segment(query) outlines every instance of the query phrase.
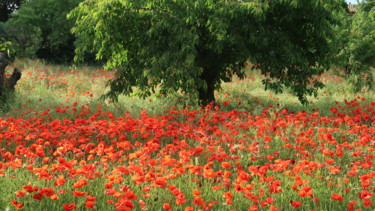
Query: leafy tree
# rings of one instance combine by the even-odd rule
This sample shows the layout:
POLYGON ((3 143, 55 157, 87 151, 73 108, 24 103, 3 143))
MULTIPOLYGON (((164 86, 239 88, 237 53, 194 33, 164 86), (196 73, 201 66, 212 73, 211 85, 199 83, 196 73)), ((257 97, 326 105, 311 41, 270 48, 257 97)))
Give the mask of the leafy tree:
POLYGON ((6 22, 9 18, 10 14, 14 12, 15 10, 19 9, 20 6, 23 1, 24 0, 1 0, 0 3, 0 22, 6 22))
POLYGON ((13 48, 14 48, 17 55, 17 57, 28 58, 34 58, 36 55, 36 53, 41 46, 42 39, 41 35, 41 31, 40 28, 32 26, 33 25, 25 25, 5 23, 2 27, 4 32, 3 31, 4 36, 11 40, 13 40, 13 48))
POLYGON ((341 40, 342 47, 338 55, 341 66, 342 66, 348 80, 354 86, 354 91, 358 91, 366 85, 370 89, 373 85, 374 76, 372 70, 375 66, 375 0, 370 0, 361 2, 354 16, 346 19, 346 24, 344 24, 343 31, 345 31, 345 39, 341 40))
POLYGON ((12 42, 9 41, 3 38, 0 38, 0 52, 4 52, 8 57, 15 52, 12 42))
POLYGON ((36 54, 41 58, 56 62, 62 62, 71 61, 74 55, 74 45, 75 37, 70 32, 73 25, 73 21, 66 18, 67 14, 75 7, 78 5, 81 0, 32 0, 28 1, 25 1, 17 12, 13 13, 7 23, 8 27, 7 34, 15 40, 21 48, 25 50, 24 54, 29 55, 27 51, 31 51, 32 47, 37 50, 36 54))
POLYGON ((219 89, 222 81, 229 82, 234 74, 242 78, 245 76, 243 68, 248 60, 268 76, 263 82, 266 88, 281 92, 284 87, 290 87, 303 103, 307 103, 306 94, 316 94, 317 89, 323 85, 313 77, 322 73, 330 63, 330 49, 329 40, 333 37, 331 24, 335 21, 332 11, 342 4, 342 0, 238 0, 195 0, 175 1, 153 0, 86 0, 70 13, 76 24, 72 31, 78 38, 76 53, 80 59, 86 52, 96 52, 98 59, 108 59, 105 67, 118 69, 116 78, 110 82, 110 90, 107 96, 115 99, 120 94, 131 94, 137 87, 137 94, 143 98, 157 91, 164 94, 180 90, 188 93, 197 92, 201 103, 205 105, 215 100, 214 90, 219 89))

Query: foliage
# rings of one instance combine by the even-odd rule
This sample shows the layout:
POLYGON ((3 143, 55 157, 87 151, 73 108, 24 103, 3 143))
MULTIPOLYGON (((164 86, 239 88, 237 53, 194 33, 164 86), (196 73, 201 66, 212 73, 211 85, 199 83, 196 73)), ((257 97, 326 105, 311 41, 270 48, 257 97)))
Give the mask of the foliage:
POLYGON ((15 50, 12 42, 7 40, 4 38, 0 38, 0 52, 6 52, 7 56, 10 57, 15 53, 15 50))
POLYGON ((306 1, 302 0, 246 1, 214 1, 210 0, 198 1, 129 0, 93 1, 86 0, 69 15, 75 20, 76 25, 72 32, 78 37, 77 60, 87 52, 97 52, 97 59, 109 59, 105 67, 118 69, 117 77, 110 83, 111 91, 106 95, 115 99, 120 94, 131 94, 135 85, 138 96, 145 97, 157 92, 165 94, 181 90, 187 93, 199 93, 199 98, 204 105, 214 100, 214 90, 220 88, 222 81, 226 82, 231 81, 233 75, 245 76, 243 68, 248 60, 269 77, 263 81, 265 88, 281 92, 284 86, 290 87, 303 103, 307 103, 306 94, 316 94, 317 88, 322 87, 321 83, 314 79, 315 75, 321 74, 330 63, 329 37, 332 37, 331 23, 335 21, 331 12, 344 1, 306 1))
POLYGON ((345 35, 346 37, 342 42, 343 47, 339 54, 340 62, 341 66, 349 81, 354 86, 354 91, 358 91, 363 88, 372 88, 374 79, 373 70, 375 66, 375 16, 373 15, 375 11, 375 0, 369 0, 361 3, 355 15, 346 19, 346 23, 342 29, 346 31, 345 35))
POLYGON ((5 35, 8 39, 13 40, 15 52, 16 52, 16 56, 20 58, 34 58, 36 57, 36 53, 41 46, 42 39, 41 32, 40 28, 30 25, 12 24, 10 20, 9 22, 3 24, 3 28, 5 35))
POLYGON ((0 22, 6 22, 9 18, 10 14, 17 10, 21 5, 23 2, 23 0, 1 0, 0 3, 0 22))
POLYGON ((40 58, 55 62, 66 62, 72 60, 74 52, 74 43, 75 37, 71 35, 70 30, 73 25, 72 21, 66 19, 66 15, 75 7, 76 7, 81 0, 61 0, 57 1, 43 0, 34 0, 30 1, 26 1, 16 13, 13 13, 10 19, 7 23, 8 27, 8 36, 11 36, 18 44, 22 50, 19 56, 29 56, 33 53, 32 48, 37 50, 36 54, 40 58))

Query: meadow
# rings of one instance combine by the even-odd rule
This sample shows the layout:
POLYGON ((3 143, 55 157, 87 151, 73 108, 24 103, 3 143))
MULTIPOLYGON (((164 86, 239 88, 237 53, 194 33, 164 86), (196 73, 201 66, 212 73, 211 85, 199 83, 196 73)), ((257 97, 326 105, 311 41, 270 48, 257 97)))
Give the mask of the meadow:
POLYGON ((2 106, 0 121, 0 210, 174 210, 190 211, 195 210, 315 210, 323 211, 340 210, 375 210, 375 127, 375 96, 373 90, 365 90, 353 94, 351 86, 330 71, 319 78, 326 84, 317 97, 309 97, 310 104, 304 106, 288 91, 278 95, 264 90, 261 81, 263 77, 259 72, 249 70, 246 78, 242 80, 234 78, 233 82, 223 84, 223 89, 216 93, 217 104, 207 108, 196 107, 194 100, 181 93, 165 96, 156 95, 146 99, 120 96, 118 102, 99 99, 107 90, 105 83, 114 76, 114 71, 105 71, 99 68, 83 66, 65 66, 47 65, 37 61, 19 60, 12 64, 23 70, 23 77, 17 84, 13 99, 2 106))

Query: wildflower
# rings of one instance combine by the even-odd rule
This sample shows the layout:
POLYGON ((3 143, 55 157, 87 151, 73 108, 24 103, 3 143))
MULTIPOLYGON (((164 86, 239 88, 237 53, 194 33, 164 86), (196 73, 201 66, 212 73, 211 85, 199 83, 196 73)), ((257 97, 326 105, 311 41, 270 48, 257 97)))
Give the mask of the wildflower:
POLYGON ((86 196, 86 201, 95 201, 98 199, 96 197, 88 196, 86 196))
POLYGON ((138 199, 138 196, 134 194, 134 192, 130 190, 131 191, 127 191, 124 193, 124 197, 129 200, 134 200, 138 199))
POLYGON ((194 208, 190 206, 189 206, 185 208, 184 211, 194 211, 194 208))
POLYGON ((160 187, 164 188, 168 183, 166 179, 162 178, 156 178, 153 183, 155 185, 153 186, 160 187))
POLYGON ((11 203, 16 209, 20 209, 25 205, 23 203, 15 201, 16 200, 12 200, 11 203))
POLYGON ((66 211, 75 210, 77 208, 75 204, 76 203, 71 203, 73 204, 65 204, 63 205, 63 209, 66 211))
POLYGON ((202 192, 197 189, 194 189, 193 191, 193 195, 196 196, 200 195, 201 193, 202 192))
POLYGON ((373 206, 372 202, 370 198, 365 198, 367 199, 364 199, 363 203, 365 207, 373 207, 373 206))
POLYGON ((31 193, 39 190, 39 188, 35 186, 36 187, 32 187, 31 185, 25 185, 21 187, 24 189, 29 193, 31 193))
POLYGON ((327 164, 328 163, 330 165, 331 165, 336 161, 333 159, 329 158, 325 160, 327 164))
POLYGON ((87 192, 76 191, 72 191, 73 196, 76 197, 84 196, 88 194, 87 192))
POLYGON ((249 211, 258 211, 259 209, 257 205, 251 205, 248 210, 249 211))
POLYGON ((74 188, 79 188, 84 186, 88 184, 88 182, 84 179, 80 179, 75 183, 73 185, 74 188))
POLYGON ((313 192, 310 186, 305 186, 301 188, 298 193, 301 197, 309 197, 313 195, 313 192))
POLYGON ((339 201, 343 201, 343 196, 339 194, 332 194, 331 196, 331 200, 332 199, 339 201))
POLYGON ((95 202, 93 201, 86 201, 85 206, 85 207, 90 209, 94 209, 95 207, 94 208, 95 202))
POLYGON ((54 190, 51 188, 44 188, 40 190, 40 193, 47 197, 52 197, 50 196, 54 195, 54 190))
POLYGON ((163 209, 170 211, 172 210, 170 205, 168 203, 164 203, 163 205, 163 209))
POLYGON ((291 205, 292 207, 297 209, 298 208, 302 205, 302 202, 298 201, 291 201, 291 205))
POLYGON ((334 107, 331 107, 330 110, 331 112, 336 114, 338 111, 338 109, 334 107))
POLYGON ((222 168, 231 168, 231 164, 228 162, 222 162, 221 165, 222 168))
POLYGON ((354 205, 358 204, 356 203, 358 202, 354 201, 351 200, 348 205, 347 208, 348 211, 354 211, 354 205))
POLYGON ((27 193, 21 190, 17 190, 19 191, 16 191, 16 197, 24 197, 26 194, 27 193))
POLYGON ((32 198, 37 200, 40 201, 42 200, 44 196, 43 195, 43 194, 39 192, 39 193, 34 194, 32 197, 32 198))

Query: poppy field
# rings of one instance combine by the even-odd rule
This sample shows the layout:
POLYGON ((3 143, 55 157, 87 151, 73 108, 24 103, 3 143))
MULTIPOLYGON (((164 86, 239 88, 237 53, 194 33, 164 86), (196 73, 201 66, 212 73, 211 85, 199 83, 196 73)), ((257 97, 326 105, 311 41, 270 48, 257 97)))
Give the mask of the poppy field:
POLYGON ((105 82, 113 76, 114 72, 80 67, 55 67, 32 62, 24 62, 22 78, 16 88, 16 98, 2 112, 0 119, 0 210, 182 210, 186 211, 203 210, 375 210, 375 97, 372 90, 353 94, 346 89, 347 85, 344 80, 332 74, 323 75, 321 80, 328 84, 308 106, 300 105, 295 98, 287 93, 277 95, 260 89, 262 76, 255 71, 250 73, 245 80, 234 80, 217 93, 218 103, 205 108, 195 106, 181 93, 166 98, 157 96, 142 100, 135 97, 121 97, 118 102, 96 100, 106 91, 105 82))

